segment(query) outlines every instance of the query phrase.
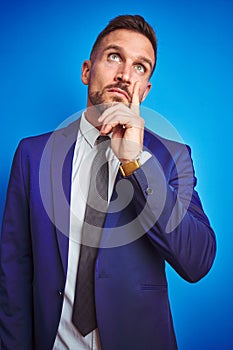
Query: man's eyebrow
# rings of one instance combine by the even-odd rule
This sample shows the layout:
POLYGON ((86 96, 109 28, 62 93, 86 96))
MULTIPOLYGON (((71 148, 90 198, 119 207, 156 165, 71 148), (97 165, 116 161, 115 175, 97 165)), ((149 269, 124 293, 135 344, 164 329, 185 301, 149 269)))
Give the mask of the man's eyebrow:
POLYGON ((107 47, 105 47, 103 51, 104 51, 104 52, 112 49, 118 51, 122 51, 122 48, 120 46, 112 44, 108 45, 107 47))
POLYGON ((137 59, 146 63, 150 66, 151 70, 153 69, 153 65, 151 60, 144 56, 138 56, 137 59))
MULTIPOLYGON (((136 58, 137 60, 147 63, 150 67, 152 71, 153 68, 153 64, 151 60, 144 56, 137 56, 136 58)), ((122 47, 117 45, 111 44, 106 47, 105 47, 103 51, 105 52, 106 51, 110 50, 123 51, 122 47)))

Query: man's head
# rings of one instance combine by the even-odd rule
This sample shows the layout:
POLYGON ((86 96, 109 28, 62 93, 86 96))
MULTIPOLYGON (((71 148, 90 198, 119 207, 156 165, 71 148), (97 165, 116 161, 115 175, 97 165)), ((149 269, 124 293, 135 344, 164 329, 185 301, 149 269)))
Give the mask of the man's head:
POLYGON ((144 100, 151 87, 149 80, 155 68, 156 63, 157 47, 156 36, 151 26, 140 16, 125 15, 114 18, 98 36, 91 51, 90 60, 84 61, 82 69, 82 80, 84 84, 88 85, 88 106, 100 104, 111 104, 115 102, 122 102, 130 107, 135 84, 138 80, 140 84, 140 102, 144 100))
POLYGON ((156 65, 157 53, 157 41, 155 33, 153 29, 145 20, 142 16, 138 15, 120 15, 110 21, 108 25, 100 32, 92 48, 91 52, 90 57, 93 58, 100 44, 104 37, 113 31, 120 29, 125 29, 130 30, 143 35, 147 37, 151 43, 154 50, 155 61, 151 75, 152 75, 156 65))

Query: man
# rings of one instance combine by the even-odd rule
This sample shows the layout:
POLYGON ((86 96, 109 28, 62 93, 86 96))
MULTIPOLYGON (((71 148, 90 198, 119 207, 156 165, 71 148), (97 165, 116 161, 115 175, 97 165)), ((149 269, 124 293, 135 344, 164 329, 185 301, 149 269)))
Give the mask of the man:
POLYGON ((127 16, 115 17, 99 35, 93 47, 90 58, 82 65, 82 82, 88 86, 87 109, 77 121, 52 133, 23 140, 18 147, 12 167, 3 222, 1 245, 1 291, 0 332, 3 350, 50 349, 157 350, 177 348, 169 305, 165 269, 165 260, 187 281, 196 282, 206 275, 212 265, 215 254, 215 236, 204 213, 197 193, 194 189, 196 182, 190 157, 190 150, 185 145, 164 139, 144 128, 144 122, 140 114, 139 105, 144 100, 151 88, 150 78, 156 65, 157 46, 154 32, 141 16, 127 16), (101 191, 108 188, 105 198, 97 188, 97 204, 93 204, 95 199, 88 200, 96 171, 96 189, 108 173, 101 191), (101 160, 98 170, 93 171, 96 160, 101 153, 108 161, 101 160), (96 213, 105 220, 103 224, 94 223, 96 213), (101 143, 99 136, 108 136, 111 140, 101 143), (94 265, 88 270, 92 252, 94 265), (95 208, 91 211, 89 220, 87 213, 91 206, 95 208), (86 303, 87 295, 93 298, 93 309, 91 299, 86 303), (84 278, 80 285, 80 275, 83 270, 84 278), (86 330, 82 331, 81 322, 85 322, 86 330), (101 204, 108 203, 107 209, 102 209, 101 204), (108 165, 104 173, 100 168, 108 165), (82 315, 79 309, 86 308, 82 315), (80 291, 84 286, 84 296, 80 291))

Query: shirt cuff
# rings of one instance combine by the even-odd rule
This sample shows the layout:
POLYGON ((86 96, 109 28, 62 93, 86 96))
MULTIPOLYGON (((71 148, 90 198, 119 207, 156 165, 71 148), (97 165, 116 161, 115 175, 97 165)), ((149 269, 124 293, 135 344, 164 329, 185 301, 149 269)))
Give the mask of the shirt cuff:
POLYGON ((142 165, 153 156, 147 151, 142 151, 141 155, 140 153, 140 157, 139 161, 140 159, 140 164, 142 165))

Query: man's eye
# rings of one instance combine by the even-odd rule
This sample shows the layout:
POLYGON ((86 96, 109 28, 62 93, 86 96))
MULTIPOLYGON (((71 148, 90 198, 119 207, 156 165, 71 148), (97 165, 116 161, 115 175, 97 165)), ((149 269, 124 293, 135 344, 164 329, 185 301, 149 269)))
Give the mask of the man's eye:
POLYGON ((120 60, 120 59, 119 55, 118 55, 114 53, 113 53, 109 55, 109 59, 113 61, 119 62, 120 60))
POLYGON ((143 65, 139 64, 137 64, 136 66, 135 64, 135 69, 142 73, 146 72, 145 71, 145 67, 143 65))

